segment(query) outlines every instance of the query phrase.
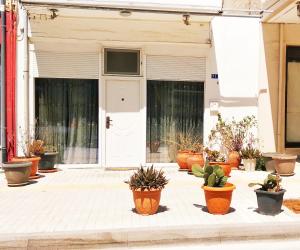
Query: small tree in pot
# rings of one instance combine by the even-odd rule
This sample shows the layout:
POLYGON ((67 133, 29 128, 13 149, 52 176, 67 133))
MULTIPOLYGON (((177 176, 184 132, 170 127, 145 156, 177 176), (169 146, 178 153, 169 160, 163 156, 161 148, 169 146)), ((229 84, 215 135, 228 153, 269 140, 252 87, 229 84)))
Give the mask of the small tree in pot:
POLYGON ((254 116, 245 116, 242 120, 238 121, 234 120, 228 121, 224 121, 220 113, 218 115, 218 120, 215 126, 211 131, 209 136, 209 140, 211 144, 217 144, 221 146, 220 150, 224 150, 227 156, 228 161, 231 167, 235 167, 235 168, 239 167, 241 161, 240 152, 243 146, 246 142, 248 138, 251 133, 251 129, 256 126, 256 121, 254 116))
POLYGON ((278 175, 275 176, 271 174, 269 174, 263 183, 251 183, 247 186, 252 187, 257 185, 261 186, 261 188, 254 190, 257 196, 258 210, 259 213, 267 215, 275 215, 280 213, 282 205, 284 193, 286 192, 286 190, 281 188, 280 184, 281 180, 280 176, 278 175))
POLYGON ((148 168, 141 167, 130 177, 129 181, 125 181, 129 186, 133 193, 133 197, 135 205, 135 208, 138 213, 142 215, 151 215, 156 213, 158 209, 161 195, 161 191, 165 186, 168 182, 162 170, 158 170, 154 169, 153 165, 148 168))
POLYGON ((194 165, 192 169, 195 176, 204 178, 204 183, 202 189, 204 190, 206 203, 209 213, 216 214, 225 214, 229 212, 232 197, 232 193, 236 186, 227 182, 228 177, 224 175, 223 169, 219 166, 211 166, 207 165, 204 169, 196 165, 194 165))

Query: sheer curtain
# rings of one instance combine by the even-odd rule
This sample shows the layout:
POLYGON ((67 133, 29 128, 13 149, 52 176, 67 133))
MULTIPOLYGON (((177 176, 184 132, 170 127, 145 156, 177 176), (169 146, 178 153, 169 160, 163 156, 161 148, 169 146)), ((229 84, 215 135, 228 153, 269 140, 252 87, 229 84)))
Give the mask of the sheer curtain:
POLYGON ((53 79, 37 78, 35 83, 36 99, 35 103, 36 117, 37 124, 36 125, 37 136, 44 140, 47 146, 56 148, 59 152, 59 159, 61 163, 97 163, 98 155, 98 80, 76 79, 53 79))
POLYGON ((179 133, 188 134, 202 137, 203 136, 204 84, 203 82, 171 81, 161 81, 149 80, 147 83, 147 162, 174 162, 176 151, 172 142, 176 142, 176 138, 179 133))

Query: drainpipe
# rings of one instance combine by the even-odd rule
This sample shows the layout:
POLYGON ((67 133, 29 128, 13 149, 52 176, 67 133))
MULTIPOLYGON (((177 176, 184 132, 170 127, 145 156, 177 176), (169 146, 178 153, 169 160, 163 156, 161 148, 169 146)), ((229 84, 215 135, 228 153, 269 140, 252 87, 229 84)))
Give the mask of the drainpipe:
MULTIPOLYGON (((6 62, 5 58, 6 52, 6 27, 5 29, 6 24, 5 7, 1 12, 1 77, 0 94, 1 105, 0 103, 1 110, 0 112, 1 118, 0 117, 1 122, 0 126, 1 146, 1 159, 2 163, 7 161, 6 146, 6 115, 5 108, 6 98, 5 91, 6 93, 5 84, 6 79, 5 74, 6 70, 5 68, 6 62)), ((0 2, 1 6, 5 6, 5 0, 1 0, 0 2)))
POLYGON ((16 24, 15 1, 13 0, 6 0, 6 136, 7 156, 10 161, 12 157, 16 155, 16 128, 15 117, 16 119, 15 112, 15 90, 16 68, 16 24))

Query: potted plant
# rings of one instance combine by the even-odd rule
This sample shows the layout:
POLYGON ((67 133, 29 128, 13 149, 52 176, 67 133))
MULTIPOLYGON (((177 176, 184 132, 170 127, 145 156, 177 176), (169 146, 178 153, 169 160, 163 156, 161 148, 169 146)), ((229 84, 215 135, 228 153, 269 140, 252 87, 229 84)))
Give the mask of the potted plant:
POLYGON ((254 116, 247 116, 242 119, 243 120, 237 121, 233 119, 230 121, 224 121, 220 113, 218 115, 218 120, 215 128, 211 130, 209 137, 210 143, 221 144, 221 147, 225 149, 227 156, 227 160, 232 168, 238 168, 241 162, 240 152, 243 146, 246 142, 250 134, 252 128, 256 125, 256 121, 254 116))
POLYGON ((259 213, 267 215, 275 215, 280 213, 282 205, 284 193, 286 192, 286 190, 281 188, 280 184, 281 180, 280 176, 278 175, 275 176, 271 174, 268 174, 267 178, 264 180, 263 184, 259 183, 251 183, 247 186, 252 187, 256 185, 262 186, 258 189, 254 190, 257 196, 258 210, 259 213))
POLYGON ((39 169, 42 170, 53 170, 56 162, 56 157, 57 159, 58 152, 56 148, 57 147, 49 146, 51 145, 46 145, 45 148, 45 152, 40 155, 41 159, 39 163, 39 169))
POLYGON ((12 158, 13 163, 14 162, 24 162, 24 161, 33 163, 31 165, 30 179, 31 178, 35 178, 37 175, 38 165, 41 158, 37 155, 40 155, 44 153, 44 144, 42 140, 37 140, 29 134, 25 132, 24 131, 21 135, 21 139, 19 143, 18 143, 20 146, 23 152, 23 156, 16 156, 12 158))
POLYGON ((158 209, 161 195, 161 191, 165 186, 168 182, 162 170, 158 171, 152 166, 148 168, 141 167, 130 177, 129 181, 125 181, 129 186, 133 193, 133 197, 136 211, 142 215, 151 215, 156 213, 158 209))
POLYGON ((241 153, 244 165, 244 169, 247 171, 255 171, 256 167, 256 159, 260 157, 261 154, 259 150, 254 148, 249 145, 247 147, 241 150, 241 153))
POLYGON ((31 162, 5 162, 7 163, 2 163, 2 167, 4 171, 6 178, 8 186, 21 186, 27 184, 29 180, 29 176, 31 171, 30 168, 32 164, 31 162))
POLYGON ((167 142, 170 146, 174 145, 176 149, 177 153, 176 154, 176 162, 178 163, 180 170, 189 170, 189 166, 187 161, 189 157, 193 156, 197 156, 190 161, 195 161, 195 160, 199 162, 202 161, 203 157, 201 151, 202 153, 202 137, 194 134, 193 130, 191 130, 185 133, 179 133, 176 137, 176 141, 173 141, 167 140, 167 142))
POLYGON ((197 165, 194 165, 192 169, 195 176, 204 178, 204 183, 202 187, 204 191, 207 208, 209 213, 214 214, 225 214, 229 212, 232 197, 232 193, 236 186, 227 182, 228 177, 224 173, 223 169, 219 166, 215 165, 215 166, 206 165, 205 168, 198 167, 197 165))
POLYGON ((215 150, 210 150, 209 148, 205 148, 206 158, 207 161, 209 165, 213 166, 216 165, 222 167, 223 170, 225 174, 225 176, 229 177, 231 172, 231 168, 230 163, 225 161, 225 156, 220 153, 219 151, 215 150))

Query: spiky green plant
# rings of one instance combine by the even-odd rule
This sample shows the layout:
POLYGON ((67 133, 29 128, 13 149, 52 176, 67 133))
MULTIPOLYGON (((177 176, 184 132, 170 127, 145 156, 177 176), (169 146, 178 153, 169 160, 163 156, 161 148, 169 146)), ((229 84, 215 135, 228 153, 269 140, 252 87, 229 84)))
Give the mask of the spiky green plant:
POLYGON ((140 189, 141 191, 155 189, 163 189, 168 182, 162 170, 157 170, 152 166, 147 168, 142 166, 130 177, 129 181, 125 181, 125 183, 129 184, 129 186, 131 190, 135 190, 140 189))
POLYGON ((275 176, 271 174, 268 174, 268 175, 264 181, 264 183, 249 183, 248 185, 249 187, 253 187, 253 186, 257 185, 261 186, 261 190, 271 192, 277 192, 281 190, 281 186, 280 185, 281 179, 279 175, 278 174, 275 176))
POLYGON ((194 164, 192 167, 192 171, 195 176, 204 178, 204 186, 215 187, 223 187, 227 183, 228 177, 225 176, 222 167, 218 166, 219 165, 213 166, 206 165, 203 169, 200 165, 196 164, 194 164))

